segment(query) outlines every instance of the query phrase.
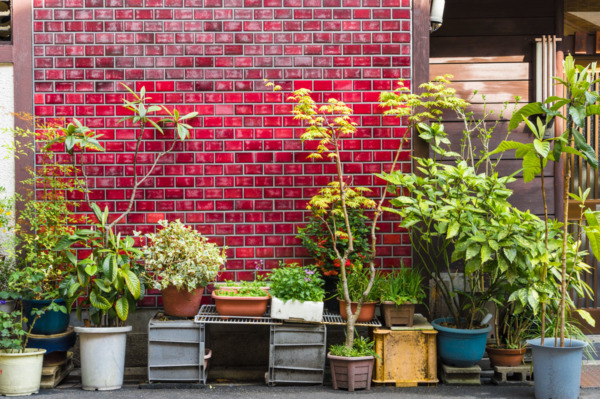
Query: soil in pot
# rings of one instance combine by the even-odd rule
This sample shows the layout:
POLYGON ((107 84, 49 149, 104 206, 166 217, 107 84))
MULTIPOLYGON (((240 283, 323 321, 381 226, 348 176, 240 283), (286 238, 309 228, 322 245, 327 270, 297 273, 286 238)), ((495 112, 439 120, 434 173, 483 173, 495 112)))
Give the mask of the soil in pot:
MULTIPOLYGON (((362 323, 368 323, 373 319, 377 302, 365 302, 361 308, 361 310, 357 320, 357 322, 362 323)), ((340 315, 342 319, 347 320, 346 306, 345 301, 341 300, 338 297, 340 311, 340 315)), ((351 302, 351 310, 353 314, 356 312, 357 304, 356 302, 351 302)))
POLYGON ((266 312, 270 297, 268 295, 259 297, 247 297, 225 296, 218 295, 219 291, 213 291, 212 296, 215 301, 216 311, 223 316, 230 316, 261 317, 266 312))
POLYGON ((204 287, 199 287, 190 292, 183 288, 179 290, 174 286, 170 286, 162 291, 163 304, 166 315, 180 317, 194 317, 198 312, 201 304, 202 296, 204 292, 204 287))
POLYGON ((493 366, 506 367, 514 367, 519 366, 523 364, 523 358, 526 351, 526 348, 515 349, 501 348, 503 347, 486 346, 486 351, 493 366))

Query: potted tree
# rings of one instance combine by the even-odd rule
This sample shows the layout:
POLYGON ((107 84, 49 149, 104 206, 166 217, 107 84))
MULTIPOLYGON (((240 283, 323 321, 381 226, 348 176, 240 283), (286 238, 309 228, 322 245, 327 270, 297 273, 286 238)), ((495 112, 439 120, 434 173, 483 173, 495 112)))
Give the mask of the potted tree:
POLYGON ((581 353, 587 343, 567 337, 570 312, 576 311, 588 322, 593 325, 594 321, 587 312, 576 308, 569 294, 574 290, 580 296, 590 295, 591 290, 581 279, 581 273, 589 269, 582 259, 586 253, 580 249, 581 233, 584 229, 595 257, 600 257, 600 234, 598 213, 587 209, 586 200, 589 192, 570 193, 570 182, 576 158, 580 158, 586 165, 594 169, 598 168, 598 155, 585 139, 584 135, 587 117, 600 114, 599 95, 594 89, 596 83, 593 79, 593 73, 596 69, 595 63, 584 68, 576 65, 570 54, 563 62, 564 78, 553 78, 565 89, 566 97, 554 96, 548 98, 542 103, 538 102, 525 105, 512 115, 509 125, 510 130, 525 122, 533 133, 534 139, 533 143, 502 142, 495 152, 499 153, 515 149, 517 156, 523 158, 524 181, 531 181, 539 173, 541 177, 544 208, 547 216, 547 203, 545 191, 543 170, 548 161, 560 162, 563 167, 563 210, 560 240, 561 244, 558 249, 553 249, 547 221, 545 246, 549 252, 556 251, 561 259, 556 263, 545 261, 541 273, 542 279, 539 300, 542 304, 541 327, 541 338, 527 341, 532 347, 534 372, 536 377, 535 390, 536 398, 566 398, 577 397, 579 393, 581 368, 581 353), (560 132, 554 137, 546 137, 546 128, 556 118, 563 119, 565 132, 560 132), (569 198, 580 204, 579 215, 569 216, 569 198), (571 223, 578 227, 579 235, 573 238, 568 230, 571 223), (570 371, 558 374, 550 372, 557 369, 570 371), (534 123, 527 118, 538 116, 534 123), (553 328, 547 328, 547 320, 553 328), (552 338, 546 339, 548 333, 552 338), (575 223, 568 222, 575 219, 575 223))
POLYGON ((90 199, 89 180, 83 156, 76 156, 76 152, 103 151, 99 136, 76 119, 61 130, 62 134, 47 145, 62 144, 71 158, 76 178, 74 182, 83 192, 85 202, 94 217, 94 229, 78 229, 74 233, 65 235, 55 247, 56 251, 66 251, 66 256, 73 266, 73 273, 63 279, 60 286, 68 300, 68 308, 77 301, 77 315, 80 320, 83 315, 83 308, 87 309, 86 326, 74 328, 80 335, 82 380, 83 390, 105 390, 118 389, 122 386, 124 368, 126 335, 133 328, 124 324, 130 312, 135 310, 137 301, 142 298, 145 287, 142 280, 144 269, 139 261, 143 255, 142 251, 135 247, 135 239, 130 236, 124 237, 114 229, 132 211, 138 190, 153 172, 160 159, 174 149, 177 143, 188 138, 191 127, 186 122, 198 113, 180 115, 178 111, 154 105, 148 106, 144 87, 139 94, 125 86, 129 94, 124 100, 124 108, 129 115, 120 121, 130 123, 137 128, 133 164, 133 184, 126 210, 119 215, 109 215, 108 207, 103 210, 90 199), (155 156, 153 164, 146 169, 144 176, 138 177, 138 161, 140 148, 149 126, 164 135, 164 128, 158 124, 173 129, 175 139, 169 148, 155 156), (74 247, 88 250, 83 257, 77 257, 74 247), (156 122, 158 110, 164 117, 156 122))
POLYGON ((157 233, 146 234, 145 237, 150 240, 150 245, 143 248, 146 271, 151 274, 151 284, 156 288, 162 290, 163 305, 166 315, 182 317, 191 317, 197 314, 201 303, 202 295, 207 284, 216 280, 220 268, 226 261, 225 252, 227 248, 220 249, 200 233, 190 227, 186 227, 179 219, 172 223, 162 219, 158 224, 163 228, 157 233))
POLYGON ((302 266, 295 263, 287 265, 280 262, 280 267, 276 269, 270 274, 271 284, 271 288, 270 292, 272 296, 271 305, 271 318, 280 319, 292 321, 322 322, 324 305, 323 301, 325 292, 322 287, 324 283, 315 266, 302 266))
MULTIPOLYGON (((450 317, 435 320, 431 323, 438 332, 438 352, 443 363, 457 367, 468 367, 477 364, 484 354, 488 334, 493 326, 487 324, 488 304, 503 300, 503 285, 505 281, 513 281, 526 270, 535 269, 543 257, 544 248, 538 245, 540 220, 537 216, 516 209, 507 201, 512 192, 506 185, 516 180, 511 176, 500 177, 496 171, 499 159, 491 160, 489 145, 494 126, 485 124, 486 112, 481 120, 473 121, 467 109, 468 103, 454 97, 454 91, 443 89, 449 97, 450 106, 466 124, 460 152, 454 151, 441 123, 418 123, 419 137, 429 143, 434 157, 416 158, 419 173, 404 174, 399 171, 379 176, 392 185, 394 192, 401 195, 390 201, 395 208, 388 209, 402 216, 401 226, 412 230, 411 241, 419 260, 418 264, 435 284, 436 293, 442 297, 450 317), (481 151, 477 157, 474 143, 477 137, 481 151)), ((400 93, 391 93, 386 97, 393 104, 406 97, 400 93)), ((445 78, 440 84, 444 88, 448 82, 445 78)))
POLYGON ((0 371, 0 394, 10 396, 30 395, 39 391, 42 375, 43 355, 47 353, 45 349, 27 348, 28 339, 37 319, 44 313, 45 309, 36 309, 31 312, 34 317, 28 321, 21 310, 15 310, 11 313, 0 312, 0 371), (23 327, 27 322, 30 327, 24 331, 23 327))
POLYGON ((378 355, 373 348, 374 342, 362 336, 358 336, 353 342, 353 346, 349 348, 345 345, 334 345, 330 346, 330 351, 327 356, 329 360, 331 368, 334 389, 346 389, 352 393, 355 389, 365 389, 369 391, 371 384, 374 360, 378 355))
POLYGON ((417 269, 409 268, 402 268, 382 277, 379 284, 381 307, 381 311, 387 328, 397 325, 412 326, 413 322, 415 306, 425 299, 426 295, 422 285, 423 278, 417 269))
POLYGON ((534 320, 533 314, 523 309, 518 311, 518 302, 511 302, 508 306, 496 312, 495 325, 496 344, 487 344, 486 351, 493 366, 512 367, 523 364, 523 359, 526 352, 525 343, 525 338, 531 335, 531 331, 534 320))
MULTIPOLYGON (((334 251, 334 267, 339 268, 339 287, 347 316, 345 348, 350 352, 354 348, 355 342, 354 328, 363 306, 368 300, 376 280, 375 259, 377 223, 383 213, 383 205, 386 198, 387 190, 383 188, 381 197, 378 202, 366 197, 370 191, 367 187, 352 187, 352 179, 345 175, 341 155, 342 149, 341 142, 346 137, 351 137, 356 131, 356 124, 352 118, 352 109, 341 101, 331 98, 321 107, 314 102, 309 89, 299 89, 288 99, 296 103, 293 110, 294 117, 307 127, 301 137, 302 142, 312 141, 317 143, 309 157, 318 162, 323 160, 323 155, 335 165, 335 174, 331 183, 311 199, 307 208, 319 220, 331 243, 329 247, 334 251), (360 254, 364 257, 360 263, 366 265, 368 280, 354 310, 352 308, 349 287, 349 270, 351 263, 351 257, 358 254, 350 218, 350 209, 372 209, 371 218, 369 252, 360 254)), ((440 108, 448 108, 451 104, 436 82, 423 85, 424 95, 408 95, 405 101, 387 102, 383 96, 380 102, 384 106, 389 107, 411 127, 423 118, 434 117, 432 113, 441 113, 440 108)), ((391 174, 396 170, 403 147, 399 145, 388 170, 391 174)), ((346 365, 336 370, 358 370, 348 365, 356 361, 353 357, 342 357, 346 365)), ((401 81, 399 90, 410 91, 401 81)), ((374 363, 374 357, 370 356, 370 363, 374 363)), ((332 374, 337 379, 338 371, 332 374)), ((341 386, 335 382, 333 386, 341 386)))

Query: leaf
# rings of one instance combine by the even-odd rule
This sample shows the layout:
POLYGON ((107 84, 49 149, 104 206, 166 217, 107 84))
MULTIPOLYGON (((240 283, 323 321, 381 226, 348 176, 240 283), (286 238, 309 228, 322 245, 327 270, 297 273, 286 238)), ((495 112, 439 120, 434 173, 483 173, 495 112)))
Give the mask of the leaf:
POLYGON ((589 314, 589 312, 582 309, 575 309, 579 314, 583 320, 584 320, 590 325, 593 327, 595 327, 596 323, 594 318, 589 314))
POLYGON ((486 244, 481 247, 481 262, 483 263, 490 259, 491 259, 492 253, 492 251, 489 245, 486 244))
POLYGON ((536 151, 542 158, 546 158, 548 155, 550 148, 550 143, 546 141, 542 141, 537 139, 535 139, 533 143, 536 151))
POLYGON ((73 283, 68 287, 67 297, 71 298, 71 297, 75 296, 75 295, 81 286, 79 283, 73 283))
POLYGON ((119 318, 123 321, 127 319, 129 311, 129 304, 126 298, 125 297, 121 297, 116 301, 115 308, 117 314, 119 318))
POLYGON ((534 153, 528 153, 523 159, 523 179, 526 183, 534 180, 535 176, 541 173, 541 169, 540 160, 534 153))
POLYGON ((577 130, 573 129, 573 134, 576 148, 582 152, 584 158, 594 169, 598 169, 598 156, 595 152, 593 148, 588 144, 584 136, 580 133, 577 130))
POLYGON ((516 249, 512 248, 503 248, 503 251, 506 257, 511 263, 513 262, 515 258, 517 253, 516 249))
POLYGON ((102 212, 99 207, 96 203, 92 203, 91 206, 93 212, 98 221, 102 222, 102 212))
POLYGON ((68 248, 76 242, 78 241, 78 237, 76 236, 62 236, 54 248, 54 251, 63 251, 68 248))
POLYGON ((89 276, 93 276, 96 274, 97 270, 97 265, 95 264, 91 264, 85 267, 85 271, 89 276))
POLYGON ((542 103, 537 102, 531 103, 524 106, 514 113, 511 118, 509 124, 508 129, 509 131, 513 130, 519 126, 523 122, 523 118, 526 118, 532 115, 543 114, 542 103))
POLYGON ((528 151, 530 147, 526 144, 514 141, 502 141, 496 149, 489 154, 489 155, 493 155, 497 153, 504 152, 508 150, 515 149, 517 150, 528 151))
POLYGON ((571 117, 573 121, 577 126, 582 127, 584 126, 586 115, 586 110, 584 106, 571 106, 568 110, 569 114, 571 117))
POLYGON ((97 294, 96 290, 92 290, 89 296, 90 304, 94 307, 101 310, 107 310, 111 308, 111 303, 104 297, 98 294, 97 294))
POLYGON ((466 253, 465 260, 469 260, 480 253, 480 246, 476 244, 471 244, 467 249, 466 253))
POLYGON ((141 286, 140 282, 138 278, 131 270, 128 270, 124 272, 123 271, 122 275, 128 288, 134 299, 138 299, 141 294, 141 286))
POLYGON ((457 235, 460 228, 460 225, 458 221, 453 221, 448 228, 447 235, 446 239, 450 239, 453 237, 457 235))

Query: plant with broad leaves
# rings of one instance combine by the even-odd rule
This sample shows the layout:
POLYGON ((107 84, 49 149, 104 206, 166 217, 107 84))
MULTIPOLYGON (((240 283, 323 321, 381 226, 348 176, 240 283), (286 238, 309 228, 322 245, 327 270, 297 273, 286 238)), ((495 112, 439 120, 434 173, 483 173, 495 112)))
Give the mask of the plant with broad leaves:
POLYGON ((61 130, 62 134, 48 143, 47 147, 60 143, 64 144, 66 152, 70 155, 77 183, 85 195, 85 201, 92 211, 95 218, 94 229, 78 229, 72 234, 65 235, 55 247, 55 251, 65 251, 69 262, 76 267, 73 274, 64 278, 60 287, 69 305, 75 302, 80 295, 88 295, 83 301, 78 301, 77 316, 81 318, 83 306, 88 306, 89 322, 97 326, 117 326, 126 320, 130 312, 135 309, 137 300, 141 299, 145 288, 142 279, 144 269, 139 262, 143 254, 141 250, 134 247, 135 242, 132 237, 122 237, 120 233, 115 234, 114 227, 131 212, 137 195, 137 191, 153 172, 160 159, 175 149, 177 143, 188 138, 191 127, 187 122, 196 116, 196 111, 182 116, 177 110, 170 111, 166 106, 147 105, 148 98, 143 87, 138 95, 126 86, 131 98, 124 98, 124 108, 132 113, 120 120, 136 127, 135 146, 132 169, 133 173, 133 184, 127 207, 121 214, 111 217, 107 206, 103 211, 90 198, 89 180, 83 156, 76 156, 76 152, 97 151, 104 150, 97 134, 76 119, 61 130), (171 128, 174 132, 174 139, 169 148, 155 155, 154 160, 143 176, 138 177, 138 161, 142 142, 149 125, 160 134, 171 128), (78 259, 74 248, 89 249, 89 255, 83 259, 78 259), (162 117, 157 114, 161 110, 162 117))
MULTIPOLYGON (((575 65, 574 58, 570 55, 563 60, 564 78, 553 77, 565 90, 567 97, 552 96, 541 102, 527 104, 513 114, 508 127, 510 131, 525 122, 534 135, 534 143, 520 143, 512 141, 503 141, 492 154, 516 149, 516 156, 523 159, 524 181, 530 181, 537 175, 541 175, 543 200, 546 220, 548 215, 543 170, 549 160, 557 162, 562 160, 564 166, 563 225, 560 275, 553 275, 546 265, 541 275, 545 282, 547 278, 560 289, 542 297, 543 307, 541 319, 541 331, 546 332, 546 306, 548 306, 552 317, 557 319, 559 323, 551 323, 559 328, 555 333, 555 339, 560 340, 559 345, 564 347, 568 312, 575 307, 568 293, 572 280, 579 280, 580 276, 569 265, 580 263, 578 258, 586 254, 579 250, 580 236, 573 246, 568 230, 569 226, 569 197, 579 203, 582 209, 577 223, 579 234, 583 231, 584 212, 589 189, 576 195, 570 193, 570 181, 576 157, 581 158, 590 168, 598 169, 598 155, 585 138, 586 119, 593 115, 600 115, 599 94, 593 89, 599 80, 593 80, 593 73, 596 69, 596 64, 592 63, 586 67, 575 65), (555 123, 556 118, 564 121, 565 131, 554 137, 546 138, 544 134, 549 123, 555 123), (537 116, 535 125, 527 118, 537 116)), ((600 241, 600 232, 593 224, 585 229, 595 257, 600 257, 600 248, 593 244, 600 241)), ((575 309, 588 323, 595 324, 588 313, 580 309, 575 309)), ((585 214, 586 221, 594 223, 597 215, 588 210, 585 214)), ((547 222, 546 227, 546 237, 549 236, 547 222)), ((540 343, 544 344, 544 334, 540 343)))

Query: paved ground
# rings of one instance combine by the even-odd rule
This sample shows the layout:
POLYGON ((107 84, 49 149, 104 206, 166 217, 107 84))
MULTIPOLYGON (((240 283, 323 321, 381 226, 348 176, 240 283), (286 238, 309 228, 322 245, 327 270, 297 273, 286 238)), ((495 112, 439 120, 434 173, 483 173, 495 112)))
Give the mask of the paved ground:
MULTIPOLYGON (((357 391, 351 394, 345 391, 334 391, 331 386, 313 387, 299 387, 295 386, 283 387, 269 387, 262 385, 208 385, 204 389, 139 389, 134 386, 129 386, 117 391, 95 392, 89 392, 71 388, 67 389, 42 390, 38 396, 64 399, 109 398, 121 398, 125 399, 146 398, 167 398, 172 399, 203 398, 284 398, 325 399, 334 398, 339 399, 348 395, 369 397, 379 399, 421 399, 434 398, 447 399, 456 398, 471 399, 480 398, 493 399, 497 398, 512 399, 533 399, 534 395, 533 387, 525 386, 514 386, 504 387, 489 385, 485 385, 478 387, 452 387, 441 385, 437 387, 402 388, 374 386, 370 391, 357 391)), ((600 398, 600 389, 581 389, 580 399, 600 398)))

